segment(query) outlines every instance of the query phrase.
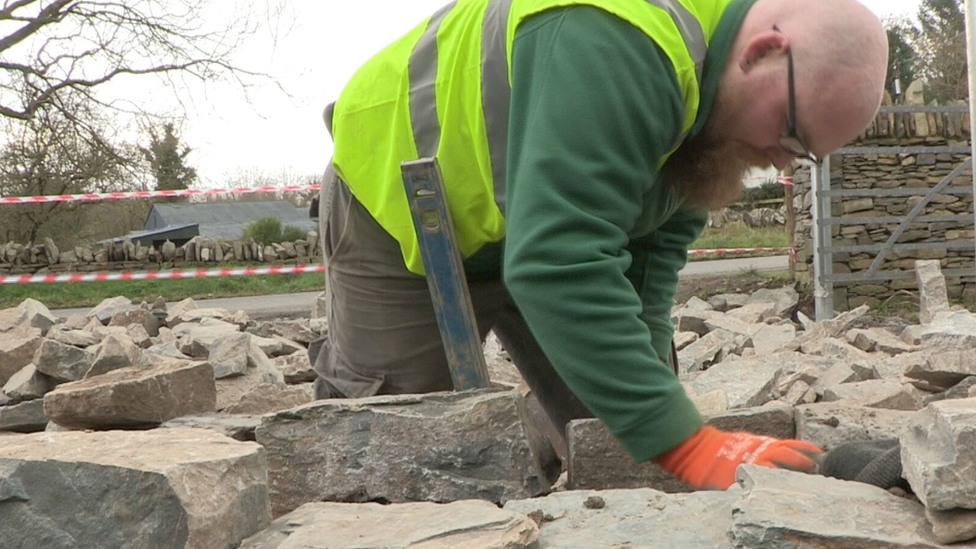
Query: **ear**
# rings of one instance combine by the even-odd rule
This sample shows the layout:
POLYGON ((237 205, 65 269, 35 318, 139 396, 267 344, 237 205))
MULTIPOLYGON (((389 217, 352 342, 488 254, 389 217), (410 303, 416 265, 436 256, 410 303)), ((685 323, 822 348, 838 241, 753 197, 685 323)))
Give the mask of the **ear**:
POLYGON ((785 35, 778 31, 771 29, 752 36, 746 44, 738 61, 741 70, 748 72, 753 68, 763 59, 771 55, 776 55, 783 54, 789 46, 789 40, 785 35))

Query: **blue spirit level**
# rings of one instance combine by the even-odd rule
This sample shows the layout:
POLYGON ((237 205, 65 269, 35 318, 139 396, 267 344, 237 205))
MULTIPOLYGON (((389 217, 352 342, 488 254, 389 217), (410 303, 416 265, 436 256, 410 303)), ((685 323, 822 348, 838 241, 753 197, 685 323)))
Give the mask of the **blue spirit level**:
POLYGON ((460 253, 456 242, 453 222, 448 209, 439 165, 434 157, 401 163, 401 171, 411 211, 437 321, 455 390, 461 390, 488 387, 490 382, 460 253))

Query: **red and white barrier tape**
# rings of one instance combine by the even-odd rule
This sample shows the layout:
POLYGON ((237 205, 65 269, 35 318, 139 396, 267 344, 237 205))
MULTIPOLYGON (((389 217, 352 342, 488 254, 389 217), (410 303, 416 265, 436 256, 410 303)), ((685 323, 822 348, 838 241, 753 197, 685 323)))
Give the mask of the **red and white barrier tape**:
POLYGON ((90 282, 136 280, 185 279, 289 274, 315 273, 324 271, 324 265, 319 264, 300 265, 257 267, 223 268, 213 269, 178 269, 162 271, 74 273, 57 274, 53 273, 32 275, 6 275, 0 274, 0 284, 54 283, 73 282, 90 282))
POLYGON ((724 253, 734 253, 757 252, 787 252, 789 248, 722 248, 718 249, 700 249, 688 250, 688 255, 700 255, 724 253))
MULTIPOLYGON (((0 284, 60 283, 79 282, 125 281, 134 280, 159 280, 209 278, 315 273, 324 272, 324 265, 320 264, 306 265, 276 266, 203 269, 177 269, 161 271, 135 271, 80 273, 58 273, 11 275, 0 274, 0 284)), ((795 254, 790 248, 725 248, 721 249, 697 249, 688 251, 688 255, 701 255, 725 253, 762 252, 787 252, 795 254)))
POLYGON ((111 200, 156 198, 161 197, 184 197, 193 196, 230 195, 286 192, 317 191, 321 188, 319 184, 310 185, 248 187, 228 189, 191 189, 124 192, 29 196, 24 197, 16 196, 0 197, 0 204, 28 204, 62 202, 91 202, 111 200))

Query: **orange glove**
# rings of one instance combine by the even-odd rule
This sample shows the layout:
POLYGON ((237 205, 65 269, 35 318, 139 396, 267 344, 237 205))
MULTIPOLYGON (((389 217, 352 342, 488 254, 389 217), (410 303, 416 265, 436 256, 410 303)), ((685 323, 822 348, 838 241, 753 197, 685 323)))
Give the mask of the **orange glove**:
POLYGON ((742 463, 801 471, 813 471, 816 466, 813 456, 823 451, 811 442, 789 439, 783 440, 741 432, 724 432, 707 425, 700 428, 681 444, 656 458, 656 462, 673 475, 696 488, 726 489, 734 483, 736 467, 742 463))

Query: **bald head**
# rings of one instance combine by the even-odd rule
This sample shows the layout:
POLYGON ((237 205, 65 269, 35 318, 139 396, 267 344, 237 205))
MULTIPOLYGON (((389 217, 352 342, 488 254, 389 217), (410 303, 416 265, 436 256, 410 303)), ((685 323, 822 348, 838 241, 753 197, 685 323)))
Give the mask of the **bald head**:
MULTIPOLYGON (((856 137, 873 120, 882 101, 887 65, 888 50, 886 33, 880 20, 857 0, 758 0, 748 12, 733 45, 722 81, 735 89, 730 95, 733 102, 786 100, 786 51, 793 55, 796 125, 800 136, 812 153, 822 155, 832 151, 856 137)), ((748 104, 742 104, 738 108, 748 110, 748 104)))

